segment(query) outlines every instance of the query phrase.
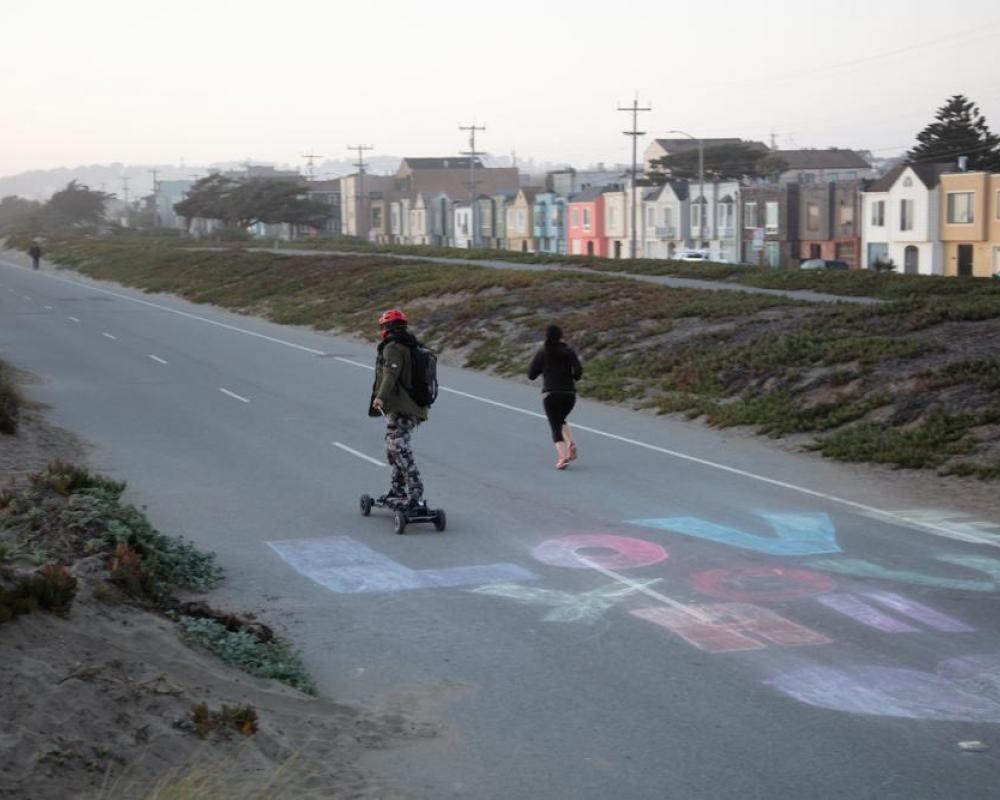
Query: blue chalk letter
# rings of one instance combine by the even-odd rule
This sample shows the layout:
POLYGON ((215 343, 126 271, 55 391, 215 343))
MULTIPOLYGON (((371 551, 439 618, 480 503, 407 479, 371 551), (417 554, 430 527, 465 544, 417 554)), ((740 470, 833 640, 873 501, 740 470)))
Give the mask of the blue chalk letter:
POLYGON ((664 530, 774 556, 799 556, 838 553, 842 550, 837 544, 835 528, 826 513, 757 513, 773 527, 776 536, 762 536, 718 525, 703 519, 691 517, 658 518, 631 520, 629 524, 664 530))

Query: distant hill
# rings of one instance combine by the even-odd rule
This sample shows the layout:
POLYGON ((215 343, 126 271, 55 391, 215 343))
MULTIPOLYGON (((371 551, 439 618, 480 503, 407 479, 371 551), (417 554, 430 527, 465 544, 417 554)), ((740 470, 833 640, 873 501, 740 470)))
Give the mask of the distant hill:
MULTIPOLYGON (((150 164, 146 165, 127 165, 120 163, 87 165, 30 171, 0 177, 0 198, 11 195, 32 199, 45 200, 73 179, 94 189, 105 191, 123 197, 123 177, 127 177, 129 197, 133 199, 152 193, 153 176, 151 170, 156 169, 160 180, 187 179, 208 174, 211 170, 240 170, 245 162, 229 161, 200 165, 150 164)), ((326 159, 314 165, 313 173, 316 179, 328 179, 357 172, 353 158, 347 157, 340 159, 326 159)), ((390 174, 397 171, 401 157, 374 155, 365 159, 372 174, 390 174)), ((518 161, 522 171, 541 174, 559 165, 524 159, 518 161)), ((512 160, 506 156, 496 157, 485 155, 484 162, 489 166, 509 166, 512 160)), ((270 164, 282 169, 299 169, 304 175, 308 172, 304 165, 280 164, 254 160, 253 164, 270 164)))

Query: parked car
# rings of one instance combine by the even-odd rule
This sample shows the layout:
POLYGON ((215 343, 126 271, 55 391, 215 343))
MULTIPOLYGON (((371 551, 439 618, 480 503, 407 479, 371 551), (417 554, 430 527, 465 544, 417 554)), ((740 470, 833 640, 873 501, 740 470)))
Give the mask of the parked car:
POLYGON ((817 258, 804 260, 800 265, 800 269, 815 270, 849 270, 851 266, 845 261, 835 260, 817 258))
POLYGON ((687 250, 677 251, 673 257, 673 260, 686 261, 703 261, 708 260, 708 255, 705 251, 687 250))

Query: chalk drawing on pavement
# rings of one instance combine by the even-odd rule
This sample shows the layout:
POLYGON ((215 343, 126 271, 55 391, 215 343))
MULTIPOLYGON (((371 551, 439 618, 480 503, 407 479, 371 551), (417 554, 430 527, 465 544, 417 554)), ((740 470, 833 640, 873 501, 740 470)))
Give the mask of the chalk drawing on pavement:
POLYGON ((774 532, 773 536, 760 535, 717 524, 697 517, 683 517, 653 518, 629 520, 628 524, 669 531, 691 537, 774 556, 804 556, 837 553, 842 552, 836 541, 836 532, 830 517, 824 513, 772 513, 763 512, 756 514, 766 521, 774 532))
POLYGON ((939 575, 927 574, 911 570, 889 568, 864 559, 846 558, 812 559, 804 563, 806 567, 840 575, 938 588, 977 592, 992 592, 1000 588, 1000 560, 982 556, 957 554, 935 556, 936 561, 966 568, 987 575, 988 579, 955 578, 939 575))
POLYGON ((929 720, 992 723, 1000 723, 1000 653, 945 660, 934 673, 911 669, 861 665, 844 667, 811 666, 790 671, 765 682, 787 696, 812 706, 849 713, 929 720))
POLYGON ((977 519, 970 514, 942 509, 911 509, 888 512, 885 514, 871 513, 864 514, 871 518, 885 521, 888 515, 890 523, 902 519, 917 526, 928 533, 958 541, 995 546, 1000 546, 1000 523, 991 521, 977 519))
POLYGON ((659 563, 668 558, 667 551, 659 545, 645 540, 606 534, 578 534, 545 541, 533 550, 535 559, 552 566, 585 569, 592 563, 611 570, 639 568, 659 563))
POLYGON ((518 565, 504 563, 455 567, 439 569, 413 570, 385 556, 364 544, 346 536, 334 536, 309 539, 268 542, 268 546, 296 571, 320 585, 334 592, 348 593, 387 592, 533 580, 538 576, 518 565))
POLYGON ((510 599, 522 605, 546 607, 551 609, 542 617, 543 621, 569 623, 574 622, 593 623, 599 620, 607 610, 627 599, 643 588, 648 588, 658 583, 659 579, 637 582, 637 587, 614 583, 598 587, 592 590, 578 594, 513 583, 492 584, 469 590, 473 593, 510 599))
POLYGON ((751 566, 703 571, 692 575, 690 579, 692 585, 698 592, 714 598, 738 602, 779 602, 822 594, 835 588, 835 582, 829 576, 808 570, 794 569, 776 566, 751 566))
POLYGON ((747 603, 721 603, 687 606, 692 613, 673 607, 665 606, 636 609, 629 612, 634 616, 662 627, 699 649, 714 653, 759 650, 768 647, 768 643, 785 647, 829 644, 832 640, 821 634, 788 619, 769 609, 747 603))
POLYGON ((921 629, 887 614, 872 605, 871 601, 933 629, 948 633, 965 633, 974 632, 973 628, 958 620, 926 605, 894 593, 884 592, 869 592, 862 595, 840 594, 829 594, 816 598, 819 603, 848 617, 863 625, 888 633, 921 633, 921 629))

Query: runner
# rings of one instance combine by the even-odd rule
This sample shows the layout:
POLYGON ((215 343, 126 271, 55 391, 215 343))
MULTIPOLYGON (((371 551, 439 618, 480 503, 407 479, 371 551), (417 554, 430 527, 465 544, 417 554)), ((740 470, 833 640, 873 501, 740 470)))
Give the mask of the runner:
POLYGON ((544 344, 534 356, 529 367, 528 376, 531 381, 543 375, 543 406, 551 428, 552 438, 557 452, 556 469, 565 469, 569 463, 577 458, 578 450, 573 440, 570 427, 566 421, 576 402, 575 382, 582 376, 582 367, 575 351, 563 341, 561 327, 551 324, 547 329, 544 344))

